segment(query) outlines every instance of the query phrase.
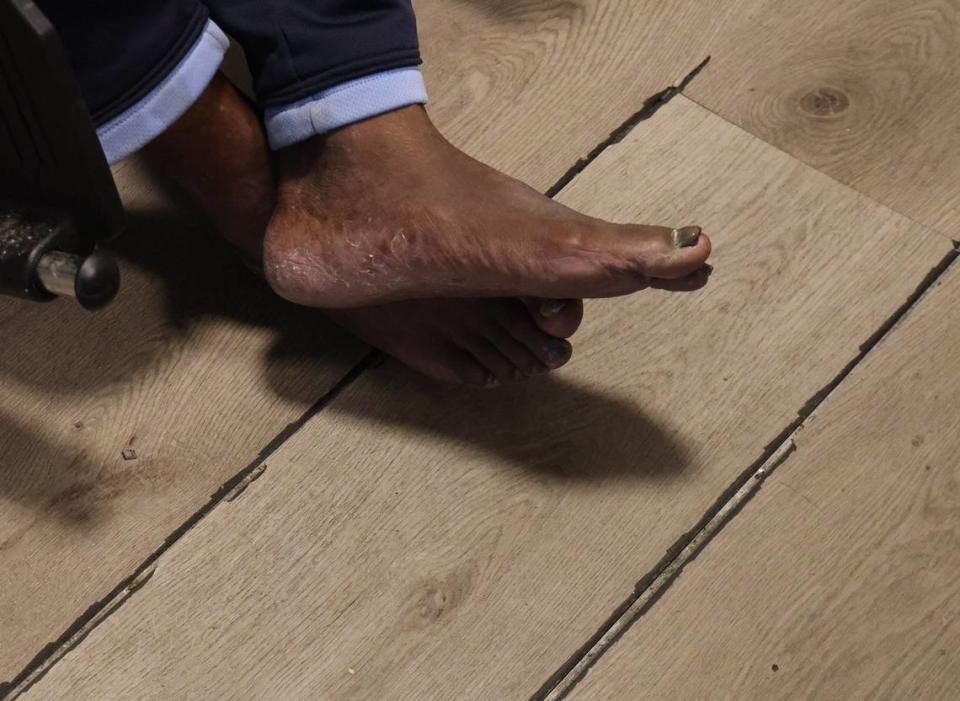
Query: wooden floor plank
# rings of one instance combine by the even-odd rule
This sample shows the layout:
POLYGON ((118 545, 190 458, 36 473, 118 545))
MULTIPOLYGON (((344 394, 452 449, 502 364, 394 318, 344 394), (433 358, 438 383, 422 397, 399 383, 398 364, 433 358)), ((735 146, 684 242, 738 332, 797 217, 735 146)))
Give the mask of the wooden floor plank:
POLYGON ((866 0, 858 2, 751 0, 735 3, 737 11, 696 18, 714 60, 686 91, 692 98, 754 134, 888 206, 955 239, 960 237, 960 151, 954 147, 960 134, 960 93, 953 88, 960 79, 960 0, 866 0))
POLYGON ((51 670, 29 693, 29 698, 139 698, 233 696, 249 698, 517 698, 531 695, 562 662, 590 637, 669 547, 788 423, 807 399, 828 383, 949 250, 948 243, 680 97, 602 155, 560 197, 567 203, 620 221, 651 215, 659 221, 703 224, 716 238, 716 273, 708 291, 687 296, 648 292, 626 299, 591 302, 572 365, 552 378, 493 393, 441 389, 390 365, 368 373, 284 445, 240 499, 216 508, 162 557, 151 580, 51 670))
POLYGON ((645 99, 672 84, 696 66, 706 54, 703 33, 704 20, 714 13, 705 3, 688 0, 666 3, 659 0, 580 0, 571 3, 552 0, 415 0, 431 113, 444 132, 458 147, 543 191, 642 107, 645 99))
POLYGON ((225 482, 256 457, 260 449, 322 396, 366 351, 313 313, 282 304, 220 245, 199 219, 177 206, 131 161, 118 168, 118 180, 131 216, 130 229, 119 242, 123 278, 120 296, 110 308, 91 315, 66 299, 44 305, 7 298, 0 300, 0 375, 4 391, 0 395, 0 681, 12 679, 37 653, 126 577, 225 482), (135 450, 136 460, 124 460, 122 450, 135 450))
POLYGON ((572 694, 571 699, 746 698, 879 698, 960 699, 960 414, 956 410, 960 389, 956 350, 960 342, 960 266, 956 265, 894 332, 883 341, 820 408, 795 437, 796 451, 765 483, 760 492, 680 577, 657 604, 617 642, 572 694))
MULTIPOLYGON (((0 511, 0 680, 12 678, 48 642, 56 638, 89 605, 105 595, 209 497, 220 483, 240 469, 273 434, 319 397, 359 354, 359 348, 321 323, 316 314, 298 314, 266 301, 267 295, 214 244, 196 249, 194 236, 205 236, 131 167, 125 199, 139 212, 121 243, 128 257, 123 293, 115 308, 91 318, 63 303, 47 308, 0 300, 0 327, 7 347, 0 360, 13 389, 1 405, 4 441, 0 511), (130 443, 139 451, 136 463, 120 462, 119 452, 130 443)), ((448 137, 475 155, 544 190, 642 105, 642 101, 694 65, 686 43, 696 38, 678 30, 669 40, 653 29, 690 11, 683 5, 668 9, 653 0, 641 3, 601 0, 562 5, 546 0, 419 0, 417 4, 433 116, 448 137)))

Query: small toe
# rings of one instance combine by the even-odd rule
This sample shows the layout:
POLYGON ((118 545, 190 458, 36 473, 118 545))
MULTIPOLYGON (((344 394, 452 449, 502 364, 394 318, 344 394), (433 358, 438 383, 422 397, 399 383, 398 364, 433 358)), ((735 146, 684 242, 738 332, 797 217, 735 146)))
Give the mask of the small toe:
POLYGON ((547 370, 559 368, 569 360, 572 353, 572 345, 564 339, 555 337, 543 332, 534 321, 533 315, 522 308, 517 307, 501 317, 500 322, 504 329, 517 341, 525 346, 547 370))
POLYGON ((522 375, 516 366, 491 340, 484 336, 475 338, 466 343, 465 348, 488 372, 488 378, 483 384, 487 387, 493 387, 522 379, 522 375))
POLYGON ((484 387, 488 385, 491 377, 490 372, 470 353, 452 347, 444 351, 417 355, 412 357, 398 357, 397 359, 409 367, 426 376, 450 384, 477 387, 484 387))
POLYGON ((472 353, 465 351, 459 351, 451 354, 450 358, 445 362, 444 367, 453 377, 443 378, 450 382, 457 383, 472 387, 483 388, 490 388, 499 385, 496 379, 491 373, 472 353))
POLYGON ((514 379, 522 379, 547 372, 549 370, 528 347, 514 336, 505 328, 501 326, 497 326, 488 332, 487 337, 491 344, 495 346, 500 353, 510 360, 519 375, 514 379))
POLYGON ((572 345, 567 341, 563 339, 552 339, 548 345, 546 353, 545 365, 552 370, 560 368, 568 362, 572 355, 572 345))

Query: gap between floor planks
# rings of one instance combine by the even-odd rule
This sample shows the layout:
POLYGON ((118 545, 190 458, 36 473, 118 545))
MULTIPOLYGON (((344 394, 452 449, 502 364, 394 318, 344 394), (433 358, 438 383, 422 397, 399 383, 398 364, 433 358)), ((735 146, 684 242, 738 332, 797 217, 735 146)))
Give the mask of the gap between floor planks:
POLYGON ((638 581, 633 594, 618 607, 593 637, 550 677, 533 697, 534 701, 558 701, 568 697, 589 671, 614 644, 654 606, 690 563, 706 548, 717 534, 737 516, 773 473, 793 455, 796 449, 794 438, 804 427, 811 416, 843 383, 850 374, 885 340, 892 334, 952 267, 960 255, 960 243, 954 241, 954 247, 918 286, 905 302, 861 347, 860 353, 822 390, 800 407, 797 419, 789 424, 768 447, 762 456, 738 476, 704 515, 668 552, 660 562, 638 581))
MULTIPOLYGON (((304 425, 335 399, 367 370, 380 364, 386 359, 380 351, 372 351, 359 362, 328 392, 264 446, 254 460, 221 486, 200 509, 163 540, 162 545, 149 555, 134 571, 103 598, 95 602, 55 641, 48 646, 45 655, 43 650, 12 681, 7 690, 0 686, 0 700, 16 698, 43 677, 47 671, 68 652, 80 644, 89 633, 117 610, 129 597, 150 579, 162 555, 223 501, 232 501, 240 496, 247 485, 266 471, 265 461, 304 425)), ((586 157, 579 159, 568 169, 544 193, 553 199, 608 148, 620 142, 640 123, 654 117, 659 109, 677 95, 708 64, 708 57, 699 63, 681 79, 643 100, 640 108, 592 149, 586 157)))
MULTIPOLYGON (((896 319, 894 314, 894 318, 891 320, 889 317, 887 321, 878 320, 880 324, 878 324, 881 329, 887 329, 895 323, 896 319)), ((912 295, 907 295, 909 299, 913 299, 918 294, 922 293, 922 287, 920 292, 916 292, 912 295)), ((787 155, 786 155, 781 152, 781 156, 786 159, 794 161, 797 160, 791 158, 787 155)), ((871 339, 877 339, 879 336, 875 333, 873 334, 869 334, 870 336, 871 339)), ((802 400, 802 397, 797 397, 802 401, 797 402, 802 406, 808 406, 802 400)), ((870 329, 862 329, 860 333, 868 334, 870 329)), ((742 130, 738 129, 736 130, 746 134, 742 130)), ((932 264, 936 260, 930 260, 932 264)), ((901 305, 900 308, 903 309, 904 305, 901 305)), ((862 198, 866 201, 868 198, 862 198)), ((820 396, 819 393, 814 396, 820 396)), ((776 427, 771 426, 772 429, 776 427)), ((921 271, 917 271, 918 274, 921 271)), ((799 161, 796 162, 799 163, 799 161)), ((908 304, 909 307, 909 301, 908 304)), ((869 348, 866 349, 869 350, 869 348)))

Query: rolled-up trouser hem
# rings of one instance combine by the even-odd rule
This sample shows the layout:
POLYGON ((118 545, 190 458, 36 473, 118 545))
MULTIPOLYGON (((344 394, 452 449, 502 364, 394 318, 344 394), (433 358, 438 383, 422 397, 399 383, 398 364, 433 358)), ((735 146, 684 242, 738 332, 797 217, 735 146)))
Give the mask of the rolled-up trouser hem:
POLYGON ((112 164, 134 152, 162 133, 180 117, 200 96, 218 70, 229 44, 228 38, 212 20, 208 20, 199 38, 185 56, 167 76, 143 98, 119 115, 98 127, 97 134, 108 161, 112 164))
POLYGON ((266 130, 271 148, 280 149, 306 139, 370 117, 409 105, 427 103, 427 97, 421 73, 418 68, 400 68, 377 73, 343 83, 319 92, 307 98, 288 105, 268 109, 265 115, 266 130))

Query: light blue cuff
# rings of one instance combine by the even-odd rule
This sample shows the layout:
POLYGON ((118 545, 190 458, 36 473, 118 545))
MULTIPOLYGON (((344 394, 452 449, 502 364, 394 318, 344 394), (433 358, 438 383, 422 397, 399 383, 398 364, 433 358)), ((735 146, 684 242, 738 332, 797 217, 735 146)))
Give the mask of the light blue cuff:
POLYGON ((292 104, 268 110, 265 116, 266 131, 271 148, 280 149, 306 139, 361 120, 411 104, 423 104, 427 102, 427 95, 420 71, 415 68, 401 68, 377 73, 344 83, 322 91, 310 97, 292 104))
POLYGON ((229 45, 228 38, 213 21, 208 20, 200 37, 188 53, 162 81, 141 100, 123 113, 98 128, 97 134, 109 163, 113 164, 142 147, 163 132, 181 116, 200 96, 214 76, 229 45))

